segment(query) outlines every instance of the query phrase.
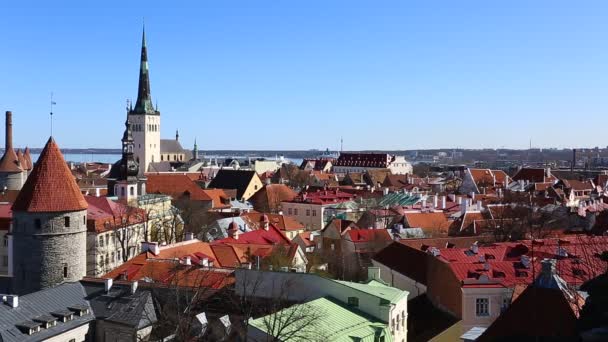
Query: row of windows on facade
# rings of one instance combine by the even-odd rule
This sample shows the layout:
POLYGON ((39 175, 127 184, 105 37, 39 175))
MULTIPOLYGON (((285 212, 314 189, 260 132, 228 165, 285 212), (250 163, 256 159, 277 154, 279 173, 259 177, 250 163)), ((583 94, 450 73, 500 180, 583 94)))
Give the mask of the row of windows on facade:
MULTIPOLYGON (((305 213, 307 217, 308 216, 317 216, 317 211, 315 210, 306 209, 305 213)), ((288 215, 293 215, 297 216, 298 214, 298 209, 296 208, 288 208, 288 215)))
MULTIPOLYGON (((122 229, 120 229, 111 234, 100 235, 98 239, 98 247, 110 246, 110 238, 112 244, 116 244, 116 237, 119 241, 123 241, 123 234, 125 234, 122 229), (105 244, 104 242, 105 239, 105 244)), ((133 237, 138 237, 136 236, 142 235, 141 227, 136 230, 130 229, 131 233, 129 237, 124 236, 125 240, 129 240, 133 237)))
POLYGON ((139 132, 144 131, 144 127, 148 128, 147 129, 146 131, 158 132, 159 130, 159 125, 153 124, 146 124, 148 125, 140 124, 132 124, 131 127, 132 131, 137 132, 139 132))
MULTIPOLYGON (((476 316, 481 317, 486 317, 490 315, 490 311, 489 298, 476 298, 475 305, 476 312, 476 316)), ((505 310, 508 306, 510 301, 509 298, 503 298, 501 309, 501 312, 505 310)))
MULTIPOLYGON (((173 156, 173 161, 183 161, 183 155, 180 154, 179 156, 175 154, 173 156)), ((171 160, 171 156, 169 155, 167 155, 166 160, 169 161, 171 160)), ((164 161, 164 155, 161 154, 161 161, 164 161)))
MULTIPOLYGON (((104 255, 106 256, 102 255, 99 257, 99 265, 101 269, 105 266, 110 266, 111 264, 118 263, 122 263, 122 252, 123 251, 119 250, 117 252, 107 253, 104 255)), ((137 251, 136 247, 132 246, 131 248, 130 246, 126 252, 127 254, 127 259, 129 259, 137 255, 137 251)))

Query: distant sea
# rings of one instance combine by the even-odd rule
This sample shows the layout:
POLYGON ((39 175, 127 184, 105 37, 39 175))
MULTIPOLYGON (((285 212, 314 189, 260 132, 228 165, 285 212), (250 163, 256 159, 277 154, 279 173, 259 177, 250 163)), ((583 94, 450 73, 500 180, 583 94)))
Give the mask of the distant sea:
MULTIPOLYGON (((64 157, 66 161, 79 163, 86 162, 96 162, 112 164, 121 158, 121 154, 96 154, 74 153, 65 153, 64 157)), ((40 154, 32 153, 32 158, 35 162, 38 158, 40 154)))
MULTIPOLYGON (((121 158, 121 154, 98 154, 76 153, 65 153, 64 157, 66 161, 78 163, 89 162, 96 162, 112 164, 117 161, 121 158)), ((300 158, 284 158, 287 160, 297 165, 301 165, 302 159, 300 158)), ((35 162, 40 155, 36 153, 32 153, 32 157, 35 162)), ((217 161, 221 160, 219 157, 217 161)))

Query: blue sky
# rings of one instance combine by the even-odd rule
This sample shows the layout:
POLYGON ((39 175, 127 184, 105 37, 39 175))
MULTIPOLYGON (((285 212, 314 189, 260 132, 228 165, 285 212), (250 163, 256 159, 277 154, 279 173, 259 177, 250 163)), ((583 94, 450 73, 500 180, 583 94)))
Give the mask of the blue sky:
POLYGON ((162 137, 171 138, 179 128, 183 146, 190 148, 196 136, 200 149, 285 149, 338 148, 341 135, 346 149, 408 149, 454 147, 475 148, 527 148, 531 137, 534 147, 607 146, 608 138, 605 133, 608 122, 608 1, 535 1, 263 1, 155 1, 104 1, 4 2, 0 4, 0 111, 13 110, 15 145, 43 146, 49 134, 49 92, 55 93, 54 137, 62 147, 119 147, 125 115, 126 98, 136 98, 141 26, 145 16, 153 101, 157 101, 162 114, 162 137))

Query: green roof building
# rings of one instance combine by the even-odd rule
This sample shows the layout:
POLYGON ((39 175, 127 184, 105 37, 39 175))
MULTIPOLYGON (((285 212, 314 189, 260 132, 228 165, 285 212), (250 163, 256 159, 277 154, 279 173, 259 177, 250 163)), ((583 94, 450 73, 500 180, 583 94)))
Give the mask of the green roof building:
POLYGON ((356 341, 365 342, 388 342, 393 340, 387 323, 382 322, 331 297, 324 297, 302 304, 297 304, 273 314, 258 318, 249 322, 250 329, 247 337, 254 341, 269 341, 275 338, 282 341, 337 341, 352 342, 356 341))

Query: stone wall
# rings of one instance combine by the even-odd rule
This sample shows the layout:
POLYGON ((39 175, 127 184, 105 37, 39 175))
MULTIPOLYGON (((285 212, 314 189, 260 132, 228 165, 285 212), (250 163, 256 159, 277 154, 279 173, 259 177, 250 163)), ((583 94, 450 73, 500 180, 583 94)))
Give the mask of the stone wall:
POLYGON ((27 172, 18 172, 14 173, 4 172, 0 172, 0 191, 6 187, 7 190, 21 190, 22 187, 27 177, 27 172))
POLYGON ((13 291, 19 294, 25 294, 57 285, 66 282, 77 281, 86 275, 86 210, 73 212, 39 213, 13 212, 13 244, 14 248, 13 267, 13 291))

